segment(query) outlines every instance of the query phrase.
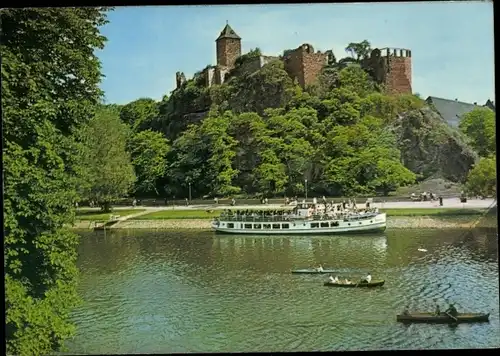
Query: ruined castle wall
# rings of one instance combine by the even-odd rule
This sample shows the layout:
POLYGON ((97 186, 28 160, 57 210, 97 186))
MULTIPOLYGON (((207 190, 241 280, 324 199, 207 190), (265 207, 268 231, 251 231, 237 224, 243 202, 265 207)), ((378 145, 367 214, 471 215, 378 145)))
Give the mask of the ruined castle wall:
POLYGON ((229 73, 230 69, 229 67, 216 66, 214 73, 214 84, 215 84, 219 85, 224 83, 226 74, 229 73))
POLYGON ((299 48, 289 53, 284 59, 284 65, 285 69, 293 80, 297 80, 299 84, 303 87, 305 86, 304 81, 303 60, 302 49, 300 46, 299 48))
POLYGON ((241 54, 241 41, 236 39, 226 38, 217 41, 216 43, 217 61, 217 65, 228 67, 233 67, 236 60, 241 54))
POLYGON ((260 56, 259 61, 260 59, 260 67, 262 67, 272 61, 275 60, 279 59, 279 57, 275 56, 260 56))
POLYGON ((279 57, 271 56, 261 56, 248 60, 247 60, 236 69, 235 69, 233 75, 238 76, 245 74, 245 73, 250 74, 255 72, 271 61, 276 59, 279 57))
POLYGON ((328 58, 326 53, 312 53, 310 54, 305 54, 303 57, 304 85, 307 86, 313 84, 317 79, 322 70, 326 64, 328 58))
POLYGON ((206 83, 207 87, 211 87, 214 83, 215 77, 215 68, 207 68, 207 69, 205 73, 206 83))
POLYGON ((294 81, 296 78, 300 86, 305 87, 315 82, 327 62, 328 54, 319 52, 315 53, 312 45, 304 44, 287 55, 284 59, 285 70, 286 70, 294 81))

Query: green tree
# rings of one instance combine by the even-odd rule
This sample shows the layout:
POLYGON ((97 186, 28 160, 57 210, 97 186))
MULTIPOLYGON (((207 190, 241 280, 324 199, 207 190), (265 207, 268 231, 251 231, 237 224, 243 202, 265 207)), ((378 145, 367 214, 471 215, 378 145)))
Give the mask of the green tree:
POLYGON ((474 195, 486 197, 489 196, 496 196, 496 156, 482 157, 477 164, 471 169, 467 178, 466 185, 466 189, 469 194, 474 195))
POLYGON ((495 120, 495 114, 491 109, 484 107, 478 107, 463 116, 459 124, 459 129, 471 140, 471 144, 480 156, 483 157, 496 153, 496 143, 495 120))
POLYGON ((130 134, 128 126, 121 121, 116 110, 104 107, 99 110, 95 116, 83 130, 83 138, 85 145, 85 164, 88 182, 88 186, 84 194, 87 199, 98 202, 104 211, 109 211, 113 202, 129 193, 135 181, 134 167, 131 162, 130 154, 126 150, 127 139, 130 134))
POLYGON ((347 47, 345 49, 346 52, 350 53, 351 57, 356 59, 358 62, 368 57, 371 51, 371 45, 369 41, 365 40, 362 40, 364 41, 358 43, 354 42, 349 43, 347 47))
POLYGON ((166 158, 170 148, 168 141, 162 133, 147 130, 134 134, 128 142, 128 152, 130 152, 137 179, 135 186, 135 191, 142 194, 147 194, 153 192, 157 195, 159 195, 156 182, 165 175, 167 166, 166 158))
POLYGON ((2 99, 3 119, 4 248, 6 328, 7 354, 30 355, 49 354, 75 331, 68 314, 79 301, 76 291, 77 268, 76 264, 78 237, 65 227, 73 222, 75 202, 80 199, 77 188, 83 180, 82 148, 76 139, 76 131, 92 117, 94 106, 99 103, 102 94, 98 85, 101 78, 99 61, 93 50, 104 48, 105 38, 99 34, 99 27, 106 23, 105 8, 34 8, 1 10, 2 99))
POLYGON ((120 119, 125 123, 129 125, 135 131, 141 130, 150 127, 153 121, 158 117, 159 113, 159 106, 157 102, 152 99, 148 98, 141 98, 123 106, 120 111, 120 119))

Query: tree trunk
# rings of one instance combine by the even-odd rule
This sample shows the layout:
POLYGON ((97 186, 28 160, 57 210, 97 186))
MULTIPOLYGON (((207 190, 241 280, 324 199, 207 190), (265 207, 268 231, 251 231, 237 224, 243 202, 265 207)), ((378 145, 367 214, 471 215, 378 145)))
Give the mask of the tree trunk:
POLYGON ((110 202, 103 202, 99 205, 101 205, 101 208, 102 212, 107 213, 111 212, 112 211, 112 207, 110 202))

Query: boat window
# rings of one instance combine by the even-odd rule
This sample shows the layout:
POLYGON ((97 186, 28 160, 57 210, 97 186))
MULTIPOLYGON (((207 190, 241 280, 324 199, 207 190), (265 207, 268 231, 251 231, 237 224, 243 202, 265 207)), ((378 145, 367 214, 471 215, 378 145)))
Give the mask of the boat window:
POLYGON ((359 224, 362 224, 362 222, 359 222, 359 224))
POLYGON ((282 224, 282 228, 284 229, 288 229, 289 228, 289 224, 282 224))
POLYGON ((330 226, 333 227, 339 226, 339 223, 336 221, 332 222, 331 222, 330 226))
POLYGON ((254 224, 254 229, 261 229, 261 224, 254 224))
POLYGON ((228 228, 234 228, 234 223, 228 223, 228 228))
POLYGON ((318 228, 319 227, 319 223, 311 223, 311 228, 318 228))
POLYGON ((373 223, 373 220, 370 220, 370 223, 373 223))
POLYGON ((348 227, 349 226, 352 224, 348 223, 348 227))
POLYGON ((271 229, 271 225, 269 224, 263 224, 263 228, 266 229, 271 229))
POLYGON ((274 229, 280 229, 281 228, 280 224, 273 224, 272 227, 274 229))
POLYGON ((327 222, 322 222, 321 225, 321 227, 327 227, 325 228, 329 227, 329 223, 327 222))
POLYGON ((252 224, 245 224, 244 227, 246 229, 252 229, 252 224))

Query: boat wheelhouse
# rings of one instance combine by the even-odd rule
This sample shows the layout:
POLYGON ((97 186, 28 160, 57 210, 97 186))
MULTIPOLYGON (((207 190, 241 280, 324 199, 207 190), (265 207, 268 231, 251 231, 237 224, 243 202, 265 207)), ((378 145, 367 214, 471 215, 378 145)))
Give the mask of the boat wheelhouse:
POLYGON ((379 212, 377 208, 370 208, 358 210, 354 207, 347 207, 341 204, 307 204, 303 202, 291 210, 263 210, 259 211, 239 210, 234 211, 226 210, 217 218, 212 221, 212 228, 218 232, 236 234, 262 234, 266 235, 273 234, 332 234, 363 233, 384 231, 386 227, 386 214, 379 212))

